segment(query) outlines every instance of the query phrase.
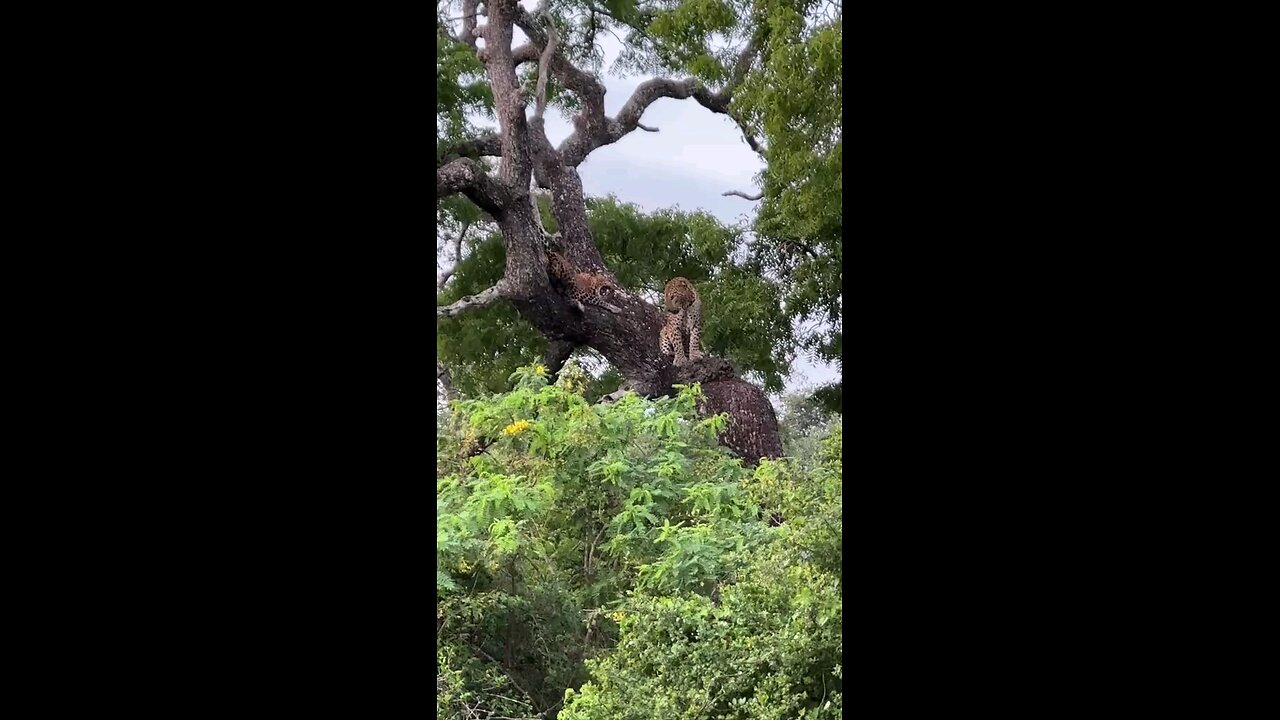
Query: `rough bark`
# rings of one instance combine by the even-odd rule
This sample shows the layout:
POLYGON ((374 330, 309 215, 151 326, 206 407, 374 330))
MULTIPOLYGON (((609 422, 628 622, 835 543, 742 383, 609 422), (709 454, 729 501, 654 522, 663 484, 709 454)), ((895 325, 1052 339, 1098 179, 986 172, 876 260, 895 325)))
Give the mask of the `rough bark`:
MULTIPOLYGON (((447 151, 437 172, 438 197, 460 191, 491 214, 502 232, 506 254, 505 276, 495 287, 437 311, 447 316, 500 300, 509 301, 523 317, 552 341, 548 361, 559 369, 573 347, 588 346, 600 352, 626 379, 623 388, 651 398, 672 393, 674 384, 702 383, 704 397, 699 410, 704 414, 728 413, 730 420, 720 440, 750 464, 782 454, 776 416, 763 390, 740 379, 729 362, 708 356, 677 369, 659 350, 659 334, 664 318, 663 310, 621 287, 602 260, 589 227, 581 179, 576 168, 592 150, 614 142, 637 128, 651 130, 639 123, 644 110, 658 98, 692 98, 714 112, 729 114, 730 95, 755 51, 751 45, 742 53, 731 84, 715 94, 695 80, 656 79, 643 82, 614 118, 604 115, 604 87, 595 77, 573 66, 554 44, 555 32, 547 33, 549 19, 541 8, 531 14, 512 0, 486 2, 488 23, 476 26, 476 0, 464 0, 463 29, 458 39, 475 47, 477 37, 486 41, 478 56, 484 63, 494 96, 500 131, 447 151), (546 138, 540 106, 531 118, 526 116, 527 97, 520 91, 515 70, 520 63, 534 61, 561 86, 578 95, 584 109, 574 120, 576 131, 556 148, 546 138), (548 244, 563 255, 575 271, 604 274, 622 292, 609 299, 621 311, 615 314, 590 305, 579 311, 551 287, 546 265, 548 244), (556 237, 547 236, 530 200, 530 181, 550 190, 551 209, 559 227, 556 237), (495 178, 474 158, 480 155, 500 155, 501 165, 495 178), (512 27, 519 26, 530 42, 512 50, 512 27)), ((754 149, 759 145, 744 131, 754 149)))

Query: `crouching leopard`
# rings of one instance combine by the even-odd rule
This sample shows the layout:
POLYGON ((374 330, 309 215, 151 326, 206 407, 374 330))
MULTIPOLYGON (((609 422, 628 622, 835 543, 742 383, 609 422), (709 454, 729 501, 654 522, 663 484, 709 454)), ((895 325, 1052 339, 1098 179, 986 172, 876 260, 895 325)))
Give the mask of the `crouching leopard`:
POLYGON ((621 313, 619 308, 607 302, 604 298, 610 293, 619 293, 618 289, 603 275, 589 272, 574 273, 563 255, 553 251, 548 253, 548 266, 549 276, 553 283, 562 288, 569 301, 581 311, 585 312, 585 304, 594 305, 616 314, 621 313))
POLYGON ((669 281, 664 288, 664 307, 668 314, 664 325, 660 333, 660 352, 664 355, 674 355, 673 365, 680 366, 703 357, 700 347, 701 315, 701 300, 691 282, 684 277, 676 277, 669 281), (689 347, 687 359, 685 351, 685 341, 687 335, 689 347))

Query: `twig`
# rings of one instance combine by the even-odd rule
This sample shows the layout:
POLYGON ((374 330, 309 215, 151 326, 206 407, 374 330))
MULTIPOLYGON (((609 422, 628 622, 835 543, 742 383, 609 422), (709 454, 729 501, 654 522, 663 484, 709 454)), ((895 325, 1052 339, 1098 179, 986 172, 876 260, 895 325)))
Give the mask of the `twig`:
POLYGON ((590 573, 591 567, 595 548, 601 536, 607 527, 607 525, 601 527, 592 540, 585 557, 584 568, 584 580, 590 573))
POLYGON ((463 457, 467 459, 483 453, 496 442, 496 438, 482 437, 477 440, 475 445, 465 451, 463 457))
POLYGON ((498 698, 530 707, 534 706, 529 703, 512 698, 497 694, 483 691, 478 691, 482 694, 498 698))
POLYGON ((754 195, 749 195, 741 191, 732 190, 722 193, 722 196, 737 196, 750 201, 756 201, 762 199, 763 195, 763 191, 754 195))
MULTIPOLYGON (((475 651, 503 669, 508 670, 505 666, 479 647, 472 647, 475 651)), ((519 690, 528 697, 532 699, 534 696, 522 687, 514 678, 509 671, 506 674, 508 680, 519 690)))

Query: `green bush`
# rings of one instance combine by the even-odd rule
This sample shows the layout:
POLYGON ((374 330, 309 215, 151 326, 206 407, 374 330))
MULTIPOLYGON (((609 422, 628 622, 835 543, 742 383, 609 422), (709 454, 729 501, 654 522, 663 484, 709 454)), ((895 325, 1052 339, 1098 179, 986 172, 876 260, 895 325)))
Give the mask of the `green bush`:
POLYGON ((463 719, 485 711, 510 718, 759 718, 840 717, 840 427, 823 442, 819 463, 804 472, 793 461, 764 462, 752 472, 715 444, 726 417, 696 418, 698 387, 681 388, 678 396, 651 401, 630 395, 611 405, 591 405, 582 397, 582 375, 569 366, 553 386, 537 366, 518 369, 511 393, 454 403, 439 435, 437 454, 437 713, 463 719))

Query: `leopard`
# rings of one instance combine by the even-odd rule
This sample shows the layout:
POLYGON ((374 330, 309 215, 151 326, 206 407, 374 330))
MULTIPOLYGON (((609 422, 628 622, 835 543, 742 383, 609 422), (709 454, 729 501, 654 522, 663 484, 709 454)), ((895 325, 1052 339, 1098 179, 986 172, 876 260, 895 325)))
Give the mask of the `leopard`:
POLYGON ((692 283, 684 277, 677 277, 669 280, 664 289, 664 308, 668 314, 660 335, 660 351, 664 356, 674 355, 673 365, 682 366, 703 357, 700 345, 700 338, 702 318, 702 302, 692 283), (686 357, 685 342, 687 334, 689 349, 686 357))
POLYGON ((592 305, 616 314, 621 313, 621 309, 609 303, 605 298, 611 293, 621 294, 618 288, 606 277, 601 273, 579 272, 575 273, 564 256, 556 251, 548 252, 548 266, 549 276, 553 283, 563 289, 570 303, 581 312, 585 312, 585 305, 592 305))

